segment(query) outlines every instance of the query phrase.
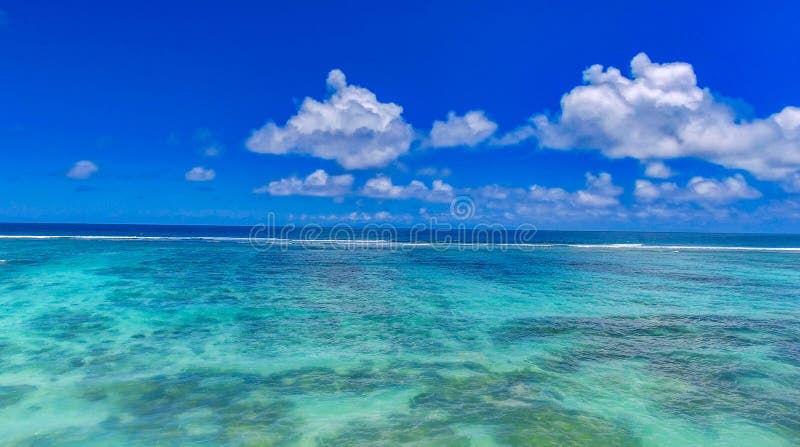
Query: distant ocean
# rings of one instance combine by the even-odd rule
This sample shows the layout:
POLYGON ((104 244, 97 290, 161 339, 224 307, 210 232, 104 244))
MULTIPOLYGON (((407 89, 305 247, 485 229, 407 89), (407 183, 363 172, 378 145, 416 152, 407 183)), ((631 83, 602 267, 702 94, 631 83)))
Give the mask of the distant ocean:
POLYGON ((155 445, 251 445, 608 446, 800 446, 800 235, 540 231, 502 236, 502 244, 474 232, 415 233, 408 229, 362 238, 323 228, 311 234, 267 228, 121 225, 0 224, 0 445, 150 446, 155 445))

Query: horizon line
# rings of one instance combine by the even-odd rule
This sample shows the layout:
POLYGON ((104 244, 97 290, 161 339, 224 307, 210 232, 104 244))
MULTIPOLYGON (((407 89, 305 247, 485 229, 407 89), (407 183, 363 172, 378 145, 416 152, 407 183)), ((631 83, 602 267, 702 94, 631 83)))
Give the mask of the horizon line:
MULTIPOLYGON (((283 228, 289 225, 295 225, 290 223, 285 225, 265 225, 261 222, 250 225, 192 224, 125 223, 64 222, 0 222, 0 226, 7 225, 49 225, 112 226, 126 227, 137 226, 160 227, 205 227, 228 228, 251 228, 262 225, 268 228, 283 228)), ((708 231, 687 230, 669 231, 627 230, 563 230, 546 228, 542 229, 536 227, 535 232, 561 232, 584 233, 633 233, 656 234, 703 234, 726 235, 753 235, 800 236, 800 233, 772 232, 749 232, 741 231, 737 232, 725 231, 720 232, 708 231)), ((295 226, 299 229, 306 225, 317 225, 321 228, 328 229, 344 224, 356 229, 364 228, 370 225, 376 225, 381 226, 390 225, 399 230, 412 230, 411 226, 401 226, 386 222, 382 223, 348 224, 343 222, 327 226, 311 223, 295 226)), ((455 227, 448 231, 457 231, 461 229, 472 229, 481 224, 477 224, 473 226, 455 227)), ((504 229, 504 231, 529 231, 513 227, 504 229)))

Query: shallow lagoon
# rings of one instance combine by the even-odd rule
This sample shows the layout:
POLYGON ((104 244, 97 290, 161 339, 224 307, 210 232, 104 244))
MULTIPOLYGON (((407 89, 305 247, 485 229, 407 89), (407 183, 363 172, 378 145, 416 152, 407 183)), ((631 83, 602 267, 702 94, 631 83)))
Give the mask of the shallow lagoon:
POLYGON ((416 249, 395 251, 372 247, 344 250, 329 246, 258 251, 245 242, 201 240, 0 239, 0 340, 0 437, 5 445, 399 445, 607 445, 622 446, 743 445, 776 446, 800 444, 800 253, 750 250, 543 246, 528 250, 416 249))

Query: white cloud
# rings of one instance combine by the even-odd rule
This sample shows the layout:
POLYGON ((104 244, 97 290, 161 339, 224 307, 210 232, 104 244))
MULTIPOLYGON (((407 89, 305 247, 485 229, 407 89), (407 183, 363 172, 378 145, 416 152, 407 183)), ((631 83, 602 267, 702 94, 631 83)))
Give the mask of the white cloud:
POLYGON ((786 191, 794 193, 800 193, 800 173, 795 173, 784 181, 783 185, 786 191))
POLYGON ((665 179, 673 176, 671 169, 662 162, 658 161, 647 163, 645 170, 645 175, 651 178, 665 179))
POLYGON ((434 121, 430 136, 429 144, 434 147, 470 146, 471 147, 476 145, 490 137, 497 130, 497 124, 488 119, 485 115, 483 111, 469 111, 463 116, 458 116, 452 111, 448 113, 447 121, 434 121))
POLYGON ((99 168, 96 164, 91 161, 87 160, 82 160, 75 163, 69 170, 66 174, 67 177, 74 179, 87 179, 99 170, 99 168))
POLYGON ((467 194, 481 199, 497 201, 503 201, 508 199, 511 197, 520 197, 526 192, 521 188, 509 188, 494 184, 493 184, 467 190, 467 194))
POLYGON ((498 202, 507 201, 522 203, 545 203, 566 205, 577 208, 605 208, 619 205, 618 197, 624 192, 621 187, 614 185, 610 174, 602 172, 597 175, 590 173, 585 173, 586 183, 586 188, 572 192, 556 187, 547 187, 539 185, 532 185, 527 190, 522 188, 509 188, 496 185, 489 185, 468 190, 465 192, 479 198, 498 202))
POLYGON ((598 149, 611 158, 631 157, 650 162, 680 157, 697 157, 730 168, 747 170, 759 179, 788 182, 800 169, 800 108, 791 106, 765 118, 749 121, 741 120, 727 103, 716 99, 707 89, 698 87, 693 67, 689 64, 679 62, 660 64, 651 62, 647 55, 640 53, 631 62, 632 78, 625 77, 617 68, 594 65, 585 70, 583 76, 586 85, 576 87, 561 98, 561 114, 553 120, 543 115, 534 116, 532 124, 516 130, 514 135, 530 135, 538 137, 540 145, 557 149, 588 148, 598 149))
POLYGON ((529 189, 529 198, 534 201, 539 202, 561 202, 566 201, 570 198, 570 194, 564 189, 556 187, 551 188, 537 185, 532 185, 529 189))
POLYGON ((501 137, 493 139, 492 144, 499 145, 499 146, 514 145, 532 138, 536 136, 536 132, 534 128, 531 124, 527 124, 507 133, 501 137))
POLYGON ((425 167, 417 170, 417 174, 422 176, 433 177, 447 177, 451 175, 452 171, 448 168, 443 168, 439 169, 434 167, 425 167))
POLYGON ((340 197, 349 193, 354 181, 354 177, 348 174, 333 176, 330 175, 322 169, 318 169, 302 179, 294 176, 271 182, 267 185, 254 189, 253 192, 257 194, 262 194, 266 193, 276 196, 303 195, 322 197, 340 197))
POLYGON ((422 182, 418 180, 413 180, 406 186, 398 185, 394 185, 390 177, 379 175, 368 180, 360 190, 360 194, 367 197, 389 199, 415 199, 432 202, 447 202, 451 200, 454 195, 454 188, 450 185, 445 183, 441 180, 434 180, 429 188, 422 182))
POLYGON ((537 186, 531 187, 526 201, 522 202, 513 210, 515 215, 522 216, 544 222, 554 222, 560 224, 567 222, 590 221, 596 227, 603 227, 607 224, 606 220, 623 220, 627 218, 627 211, 620 205, 619 197, 623 192, 622 188, 615 186, 611 181, 611 177, 604 172, 596 176, 587 173, 587 185, 585 189, 569 192, 560 188, 546 188, 537 186))
MULTIPOLYGON (((402 221, 413 222, 415 218, 411 215, 406 213, 402 214, 393 214, 386 211, 379 211, 372 213, 361 211, 354 211, 347 213, 339 214, 335 213, 311 215, 305 214, 297 215, 291 214, 287 215, 290 221, 296 220, 313 223, 315 222, 336 223, 340 223, 347 220, 355 222, 373 222, 380 225, 390 220, 395 222, 402 221)), ((345 238, 346 234, 342 234, 340 238, 345 238)))
POLYGON ((216 175, 215 171, 212 169, 208 169, 201 166, 197 166, 186 172, 185 177, 186 180, 196 182, 200 182, 209 181, 214 179, 216 175))
POLYGON ((403 108, 396 104, 379 102, 375 94, 364 88, 347 84, 344 72, 334 69, 328 74, 327 84, 332 92, 330 97, 321 102, 311 98, 304 100, 297 114, 290 118, 283 127, 271 122, 253 132, 245 145, 253 152, 272 154, 299 153, 336 161, 346 169, 361 169, 383 167, 407 152, 415 136, 412 127, 404 121, 401 115, 403 108))
POLYGON ((674 183, 666 182, 655 184, 647 180, 637 180, 634 193, 638 201, 648 203, 658 201, 662 201, 675 203, 690 202, 709 205, 723 204, 745 199, 755 199, 761 197, 761 193, 749 185, 741 174, 737 174, 722 180, 711 179, 698 176, 691 179, 683 188, 674 183))
POLYGON ((474 198, 479 217, 499 216, 506 220, 523 219, 531 223, 561 223, 569 221, 583 221, 595 219, 626 219, 626 212, 620 204, 619 197, 623 192, 622 188, 613 184, 611 175, 607 173, 594 174, 586 173, 586 188, 570 192, 562 188, 533 185, 528 188, 510 188, 497 185, 489 185, 463 191, 474 198))
POLYGON ((346 217, 348 220, 353 221, 368 221, 372 220, 373 215, 363 212, 354 212, 356 211, 349 213, 346 217))
POLYGON ((755 220, 758 222, 781 221, 794 223, 790 228, 796 228, 796 223, 800 221, 800 199, 795 197, 781 200, 773 201, 759 207, 754 213, 755 220))
POLYGON ((619 204, 618 196, 623 192, 622 188, 617 186, 612 183, 612 178, 610 174, 604 172, 596 176, 590 173, 586 173, 586 180, 587 188, 583 190, 577 191, 574 195, 574 201, 580 204, 591 207, 607 207, 619 204))
POLYGON ((644 202, 651 202, 660 198, 664 195, 670 194, 679 188, 675 183, 664 183, 657 185, 647 180, 637 180, 635 184, 635 189, 634 193, 637 199, 644 202))

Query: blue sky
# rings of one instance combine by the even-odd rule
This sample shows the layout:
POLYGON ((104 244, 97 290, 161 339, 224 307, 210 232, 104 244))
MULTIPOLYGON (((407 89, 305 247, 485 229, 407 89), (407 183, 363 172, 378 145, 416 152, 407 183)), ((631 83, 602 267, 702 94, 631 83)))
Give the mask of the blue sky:
POLYGON ((464 196, 475 202, 473 223, 533 224, 541 228, 800 232, 800 50, 800 6, 792 2, 728 3, 725 8, 693 2, 640 4, 636 2, 395 2, 232 2, 72 2, 2 1, 0 9, 0 221, 210 224, 254 224, 272 211, 280 222, 387 222, 408 225, 434 217, 447 220, 452 199, 464 196))

